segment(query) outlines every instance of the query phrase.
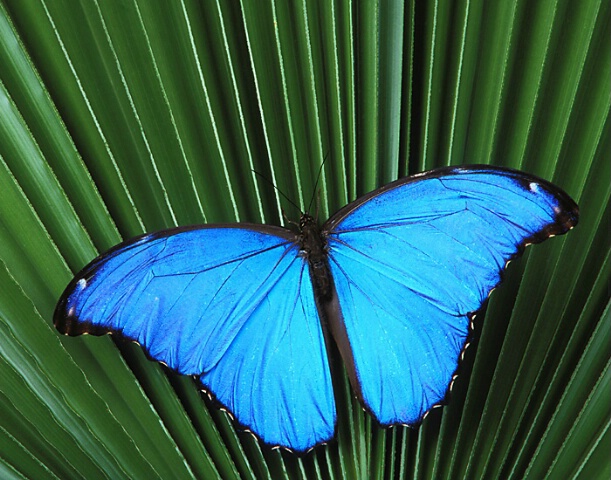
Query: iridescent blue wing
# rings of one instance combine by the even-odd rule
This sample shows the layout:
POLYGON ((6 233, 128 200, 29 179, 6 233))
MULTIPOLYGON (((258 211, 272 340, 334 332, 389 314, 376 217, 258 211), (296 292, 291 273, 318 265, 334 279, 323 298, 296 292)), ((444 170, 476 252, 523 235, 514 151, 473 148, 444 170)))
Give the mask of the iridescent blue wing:
POLYGON ((149 356, 184 374, 197 375, 205 389, 230 411, 241 425, 252 431, 265 442, 302 452, 334 435, 336 413, 325 342, 317 311, 307 263, 299 254, 295 235, 278 227, 242 226, 183 228, 147 235, 120 245, 94 261, 75 277, 60 300, 55 315, 55 323, 59 330, 69 334, 114 332, 136 341, 145 348, 149 356))
POLYGON ((448 168, 397 181, 369 194, 344 208, 330 219, 324 227, 329 239, 329 261, 342 314, 328 314, 333 332, 348 368, 355 389, 366 407, 382 425, 418 423, 429 409, 444 400, 469 333, 471 318, 483 305, 492 289, 500 282, 502 272, 509 260, 520 254, 525 245, 542 241, 553 235, 564 233, 577 223, 578 209, 570 197, 546 181, 507 169, 476 166, 464 168, 448 168))

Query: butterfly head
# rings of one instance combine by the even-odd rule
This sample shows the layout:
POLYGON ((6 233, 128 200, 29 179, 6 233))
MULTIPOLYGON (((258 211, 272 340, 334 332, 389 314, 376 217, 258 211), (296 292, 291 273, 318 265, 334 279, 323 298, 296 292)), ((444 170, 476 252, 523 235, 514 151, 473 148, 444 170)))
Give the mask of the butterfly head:
POLYGON ((313 250, 314 252, 323 248, 326 242, 323 236, 315 218, 307 212, 302 214, 299 223, 299 234, 301 250, 305 252, 307 257, 313 250))
POLYGON ((317 223, 315 219, 310 213, 306 212, 301 215, 301 217, 299 223, 299 231, 302 232, 313 226, 317 226, 317 223))

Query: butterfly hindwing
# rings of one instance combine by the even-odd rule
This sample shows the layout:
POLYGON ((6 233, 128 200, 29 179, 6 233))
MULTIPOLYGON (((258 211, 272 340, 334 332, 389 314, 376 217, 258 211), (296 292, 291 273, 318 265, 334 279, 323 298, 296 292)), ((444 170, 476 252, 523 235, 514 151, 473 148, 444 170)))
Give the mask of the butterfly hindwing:
POLYGON ((266 443, 303 451, 332 437, 335 429, 335 406, 326 350, 306 261, 299 256, 294 233, 276 227, 248 226, 228 227, 177 229, 145 236, 117 247, 93 262, 77 275, 58 304, 55 319, 59 330, 68 334, 116 332, 141 344, 150 356, 183 374, 197 375, 202 385, 235 416, 238 422, 252 431, 266 443))
POLYGON ((506 263, 520 253, 525 245, 565 232, 577 222, 578 208, 566 194, 545 181, 507 169, 477 167, 441 169, 390 184, 350 204, 331 218, 323 228, 328 234, 330 270, 333 276, 341 313, 333 330, 337 338, 356 390, 367 408, 382 425, 418 423, 430 408, 444 400, 468 336, 472 314, 482 308, 490 292, 499 282, 506 263))

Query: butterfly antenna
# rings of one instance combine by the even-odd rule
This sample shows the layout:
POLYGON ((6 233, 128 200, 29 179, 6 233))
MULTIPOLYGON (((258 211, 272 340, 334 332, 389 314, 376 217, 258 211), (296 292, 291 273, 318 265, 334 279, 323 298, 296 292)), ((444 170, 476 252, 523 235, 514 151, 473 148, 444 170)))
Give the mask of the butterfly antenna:
MULTIPOLYGON (((302 213, 301 208, 279 189, 275 184, 262 174, 256 171, 257 170, 252 170, 253 172, 264 180, 270 185, 288 202, 293 206, 301 213, 302 213)), ((283 210, 283 214, 284 216, 284 212, 283 210)))
MULTIPOLYGON (((307 211, 310 212, 311 210, 312 204, 316 194, 318 186, 323 170, 324 165, 329 155, 325 155, 325 156, 322 163, 321 164, 314 187, 314 189, 310 203, 309 203, 307 211)), ((317 212, 318 210, 318 204, 317 206, 317 212)))

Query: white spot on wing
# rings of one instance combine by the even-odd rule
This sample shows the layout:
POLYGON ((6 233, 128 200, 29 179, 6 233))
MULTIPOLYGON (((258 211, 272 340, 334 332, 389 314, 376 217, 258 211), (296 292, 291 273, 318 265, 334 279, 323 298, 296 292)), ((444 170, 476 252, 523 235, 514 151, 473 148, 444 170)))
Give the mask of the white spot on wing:
POLYGON ((534 182, 530 182, 529 185, 529 190, 534 193, 538 193, 539 191, 539 184, 538 184, 534 182))
POLYGON ((87 281, 85 278, 81 278, 77 283, 77 287, 81 290, 83 290, 87 285, 87 281))

